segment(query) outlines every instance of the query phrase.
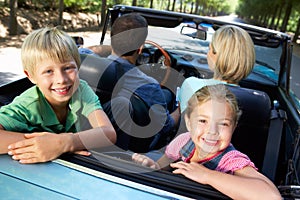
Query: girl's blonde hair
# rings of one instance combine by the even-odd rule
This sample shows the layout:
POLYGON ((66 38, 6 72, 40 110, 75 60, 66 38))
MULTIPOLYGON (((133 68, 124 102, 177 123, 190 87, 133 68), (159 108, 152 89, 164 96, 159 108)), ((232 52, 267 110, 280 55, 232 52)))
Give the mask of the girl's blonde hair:
POLYGON ((223 84, 216 84, 218 85, 213 85, 205 86, 203 87, 193 94, 193 96, 189 99, 188 104, 186 110, 186 114, 189 119, 190 115, 195 107, 204 103, 210 100, 223 101, 229 104, 230 107, 232 111, 232 117, 234 124, 236 124, 241 114, 235 95, 223 84))
POLYGON ((61 62, 61 63, 69 61, 74 60, 79 68, 80 64, 80 56, 77 47, 73 38, 63 31, 58 29, 57 27, 46 27, 34 31, 27 36, 24 41, 22 45, 21 52, 21 57, 24 70, 28 71, 29 73, 34 74, 37 64, 46 59, 52 60, 56 62, 61 62))
POLYGON ((211 47, 214 54, 217 54, 217 60, 214 67, 214 78, 216 79, 223 80, 230 83, 238 84, 241 80, 249 75, 252 70, 254 66, 255 60, 255 51, 253 42, 250 36, 246 31, 239 27, 232 25, 225 25, 218 29, 214 34, 212 38, 211 47))

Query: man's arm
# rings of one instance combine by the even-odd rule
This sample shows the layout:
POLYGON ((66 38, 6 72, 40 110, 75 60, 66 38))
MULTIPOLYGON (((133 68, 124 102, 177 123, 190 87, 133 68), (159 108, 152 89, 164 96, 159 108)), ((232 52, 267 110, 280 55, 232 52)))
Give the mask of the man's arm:
POLYGON ((178 127, 180 117, 181 115, 180 116, 180 111, 179 107, 177 108, 170 114, 174 121, 176 127, 177 125, 178 127))

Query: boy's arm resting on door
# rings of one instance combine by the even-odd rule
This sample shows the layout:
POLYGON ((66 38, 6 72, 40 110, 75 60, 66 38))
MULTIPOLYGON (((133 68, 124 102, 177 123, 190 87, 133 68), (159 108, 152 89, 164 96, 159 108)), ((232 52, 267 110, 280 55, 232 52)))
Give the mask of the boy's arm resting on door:
POLYGON ((0 154, 4 154, 8 153, 8 146, 11 144, 25 139, 24 134, 24 133, 13 132, 11 131, 6 131, 2 125, 0 123, 0 154))

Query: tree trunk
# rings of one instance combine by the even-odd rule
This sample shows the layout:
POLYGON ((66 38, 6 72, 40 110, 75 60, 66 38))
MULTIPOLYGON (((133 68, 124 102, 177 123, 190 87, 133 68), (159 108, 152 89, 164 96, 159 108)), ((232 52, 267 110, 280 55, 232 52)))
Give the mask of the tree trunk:
POLYGON ((180 12, 183 12, 183 0, 180 0, 180 12))
POLYGON ((150 0, 150 8, 153 8, 153 0, 150 0))
POLYGON ((280 31, 285 32, 287 27, 290 16, 292 9, 292 5, 291 1, 289 1, 287 6, 286 9, 285 14, 282 25, 280 31))
POLYGON ((191 3, 190 14, 193 14, 194 6, 194 2, 191 3))
POLYGON ((166 11, 167 9, 169 12, 170 8, 170 4, 171 2, 170 1, 172 0, 168 0, 166 11))
POLYGON ((106 0, 102 0, 101 11, 101 20, 100 27, 102 27, 104 25, 106 12, 107 2, 106 0))
POLYGON ((293 38, 293 42, 296 43, 298 38, 299 38, 300 32, 300 16, 298 19, 298 22, 296 30, 293 38))
POLYGON ((59 0, 59 12, 58 25, 62 25, 63 21, 63 16, 64 4, 64 0, 59 0))
POLYGON ((133 0, 132 2, 132 6, 137 6, 137 0, 133 0))
POLYGON ((17 0, 10 0, 10 10, 9 27, 9 35, 17 35, 18 33, 18 25, 16 13, 17 11, 17 0))
POLYGON ((199 0, 196 0, 194 12, 194 14, 199 14, 199 0))
POLYGON ((278 5, 276 5, 273 13, 272 18, 270 23, 269 28, 274 29, 275 20, 278 9, 278 5))
POLYGON ((172 9, 172 11, 175 11, 176 0, 173 0, 172 9))
POLYGON ((277 30, 279 26, 279 22, 281 18, 283 7, 284 4, 282 2, 280 5, 280 8, 277 20, 276 24, 274 28, 276 30, 277 30))

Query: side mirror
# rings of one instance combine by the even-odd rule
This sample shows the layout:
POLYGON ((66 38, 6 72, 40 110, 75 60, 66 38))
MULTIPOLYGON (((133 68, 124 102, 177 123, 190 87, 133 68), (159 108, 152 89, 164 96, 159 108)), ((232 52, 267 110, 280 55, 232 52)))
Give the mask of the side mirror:
POLYGON ((84 41, 83 37, 77 36, 72 36, 72 37, 74 40, 77 46, 78 47, 82 47, 84 45, 84 41))
POLYGON ((207 38, 207 32, 204 30, 198 29, 193 27, 187 26, 183 26, 181 29, 180 33, 183 35, 189 36, 190 37, 199 39, 204 40, 208 39, 207 38))

